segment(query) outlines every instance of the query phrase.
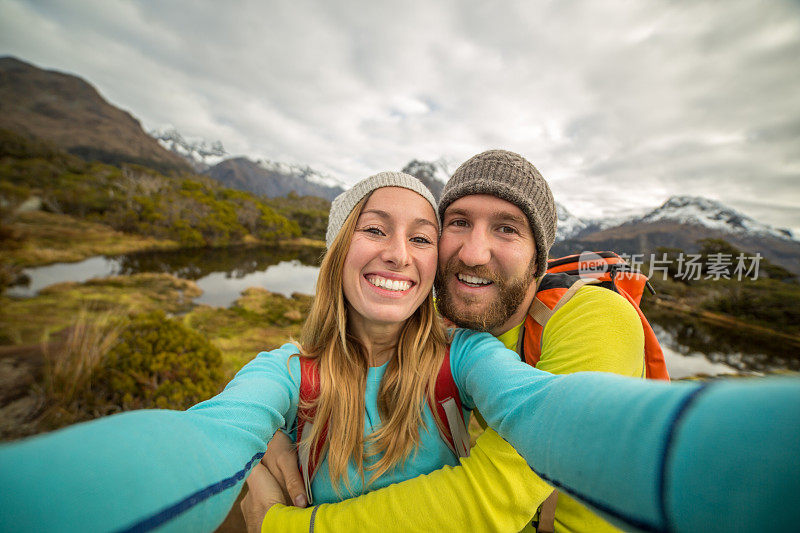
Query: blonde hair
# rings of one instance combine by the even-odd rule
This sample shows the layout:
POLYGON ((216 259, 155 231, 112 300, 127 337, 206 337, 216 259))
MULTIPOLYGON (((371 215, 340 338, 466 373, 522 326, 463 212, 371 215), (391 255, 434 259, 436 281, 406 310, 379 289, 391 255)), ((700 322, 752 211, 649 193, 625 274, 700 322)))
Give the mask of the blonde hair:
POLYGON ((320 383, 318 399, 309 405, 301 405, 300 409, 315 412, 313 427, 304 436, 300 445, 316 450, 327 424, 326 448, 330 479, 335 491, 339 493, 342 479, 347 489, 352 488, 347 473, 349 461, 353 461, 365 487, 364 462, 367 457, 381 456, 366 469, 372 472, 369 483, 405 460, 420 443, 420 426, 424 427, 423 412, 426 397, 432 399, 437 375, 445 354, 447 337, 435 310, 431 292, 403 326, 397 343, 397 355, 390 360, 381 383, 378 395, 378 406, 382 422, 378 429, 366 437, 367 454, 364 450, 364 423, 366 378, 369 366, 368 355, 364 346, 356 337, 348 333, 348 313, 343 288, 343 267, 360 213, 368 199, 369 194, 353 208, 323 259, 317 281, 317 292, 300 337, 300 356, 315 360, 319 370, 320 383))

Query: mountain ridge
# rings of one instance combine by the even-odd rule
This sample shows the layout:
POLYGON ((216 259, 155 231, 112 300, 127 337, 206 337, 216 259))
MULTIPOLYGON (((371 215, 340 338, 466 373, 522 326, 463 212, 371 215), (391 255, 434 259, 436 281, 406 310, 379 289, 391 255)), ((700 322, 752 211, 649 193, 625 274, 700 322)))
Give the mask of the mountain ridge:
POLYGON ((798 242, 790 230, 776 227, 756 221, 751 217, 725 205, 719 201, 697 196, 681 195, 673 195, 659 206, 647 211, 643 214, 624 217, 610 217, 590 219, 581 219, 571 214, 564 206, 557 204, 559 221, 560 226, 563 222, 566 226, 562 231, 559 227, 559 235, 561 239, 581 238, 591 234, 626 225, 655 223, 661 221, 674 221, 690 225, 699 226, 725 233, 744 235, 771 237, 798 242))
POLYGON ((332 187, 309 181, 300 175, 290 172, 283 172, 281 167, 270 168, 243 156, 239 156, 224 160, 206 170, 207 175, 228 187, 247 191, 269 197, 287 196, 291 191, 300 196, 318 196, 330 201, 344 190, 339 187, 332 187))
POLYGON ((155 140, 144 132, 139 121, 130 113, 108 103, 92 84, 77 76, 52 70, 45 70, 11 56, 0 57, 0 126, 28 137, 41 139, 78 156, 111 164, 134 163, 152 167, 162 171, 187 171, 190 167, 184 160, 161 147, 155 140))
POLYGON ((217 140, 212 142, 199 138, 186 138, 173 126, 167 126, 150 131, 149 135, 154 138, 164 148, 186 160, 196 172, 202 172, 225 159, 228 154, 221 141, 217 140))

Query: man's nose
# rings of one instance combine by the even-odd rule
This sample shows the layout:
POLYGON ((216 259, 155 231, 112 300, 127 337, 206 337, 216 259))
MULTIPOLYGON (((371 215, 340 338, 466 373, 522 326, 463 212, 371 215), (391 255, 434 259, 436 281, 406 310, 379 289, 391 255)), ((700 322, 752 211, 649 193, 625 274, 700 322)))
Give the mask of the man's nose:
POLYGON ((382 255, 382 259, 396 268, 404 267, 410 263, 410 255, 408 246, 409 244, 403 235, 396 235, 387 242, 387 245, 384 249, 382 255))
POLYGON ((465 237, 459 250, 458 257, 466 266, 477 266, 487 264, 490 260, 491 256, 489 244, 486 236, 483 232, 473 230, 465 237))

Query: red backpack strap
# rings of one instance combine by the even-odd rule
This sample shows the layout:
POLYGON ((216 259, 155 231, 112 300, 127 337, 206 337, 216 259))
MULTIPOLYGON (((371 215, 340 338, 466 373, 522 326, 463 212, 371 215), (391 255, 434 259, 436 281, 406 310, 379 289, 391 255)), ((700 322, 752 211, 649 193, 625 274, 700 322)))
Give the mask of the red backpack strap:
POLYGON ((671 381, 667 370, 662 348, 651 326, 636 302, 636 297, 628 294, 625 290, 618 287, 618 293, 627 299, 638 313, 643 328, 645 343, 645 374, 647 379, 655 379, 671 381))
POLYGON ((437 413, 439 420, 437 424, 441 437, 458 457, 465 457, 469 456, 470 445, 469 436, 464 419, 459 391, 452 374, 450 362, 450 347, 448 346, 436 380, 434 398, 429 400, 431 410, 437 413))
POLYGON ((536 366, 541 358, 542 336, 544 328, 551 317, 564 305, 585 285, 598 283, 602 280, 591 278, 580 278, 568 287, 543 288, 537 291, 536 295, 530 307, 524 325, 524 329, 517 350, 523 357, 524 361, 532 366, 536 366))
MULTIPOLYGON (((319 440, 313 451, 302 445, 298 450, 298 459, 305 486, 309 504, 313 502, 311 490, 311 481, 316 473, 327 438, 328 426, 326 422, 319 440)), ((299 405, 314 405, 320 393, 320 376, 316 360, 300 357, 301 379, 299 395, 300 399, 299 405)), ((297 414, 297 444, 301 443, 304 431, 311 430, 316 412, 316 407, 306 408, 300 407, 297 414)))

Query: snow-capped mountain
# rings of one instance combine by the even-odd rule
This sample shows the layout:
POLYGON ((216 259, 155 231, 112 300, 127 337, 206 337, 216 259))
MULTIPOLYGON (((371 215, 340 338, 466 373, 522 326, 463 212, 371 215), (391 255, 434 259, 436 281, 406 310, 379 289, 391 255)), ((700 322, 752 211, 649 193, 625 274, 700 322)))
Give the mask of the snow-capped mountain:
POLYGON ((309 168, 263 160, 256 162, 244 157, 235 157, 227 159, 208 169, 205 174, 229 187, 242 190, 269 197, 277 197, 284 196, 292 192, 301 196, 316 196, 331 200, 343 191, 343 187, 338 185, 330 186, 318 182, 332 179, 309 168))
POLYGON ((557 214, 558 223, 557 224, 556 241, 568 239, 579 234, 587 227, 588 223, 572 214, 562 205, 556 202, 557 214))
POLYGON ((156 139, 161 146, 179 155, 188 161, 196 171, 202 172, 224 160, 228 154, 219 140, 210 142, 200 138, 185 138, 173 127, 165 127, 151 131, 150 135, 156 139))
POLYGON ((721 232, 745 236, 768 236, 782 239, 795 240, 791 231, 764 224, 717 201, 701 197, 683 196, 673 196, 660 206, 641 215, 623 216, 589 219, 582 219, 573 215, 561 205, 557 203, 558 222, 557 241, 568 239, 581 238, 590 234, 625 225, 641 225, 659 222, 674 222, 702 227, 721 232))
POLYGON ((652 254, 665 247, 679 249, 687 253, 697 253, 704 239, 722 239, 741 251, 751 254, 759 253, 763 257, 793 272, 800 273, 800 240, 795 240, 791 232, 761 223, 717 201, 699 197, 677 196, 668 199, 664 204, 642 215, 589 220, 575 217, 560 206, 558 210, 560 226, 555 244, 551 250, 551 258, 577 253, 584 250, 611 250, 624 254, 652 254))
POLYGON ((778 238, 794 240, 792 233, 786 229, 777 228, 760 222, 717 201, 701 197, 683 196, 675 196, 670 198, 662 205, 646 214, 642 217, 631 221, 635 223, 645 223, 669 220, 689 224, 699 225, 711 229, 731 233, 770 236, 778 238))
POLYGON ((426 185, 431 191, 437 200, 440 198, 445 184, 449 179, 450 175, 445 161, 441 159, 436 161, 422 161, 414 159, 407 164, 401 171, 416 177, 426 185))
POLYGON ((337 178, 327 174, 324 174, 306 165, 298 165, 282 162, 272 161, 268 159, 261 159, 256 161, 257 165, 266 171, 284 175, 292 176, 303 179, 307 181, 333 189, 338 188, 343 190, 347 188, 346 184, 337 178))

